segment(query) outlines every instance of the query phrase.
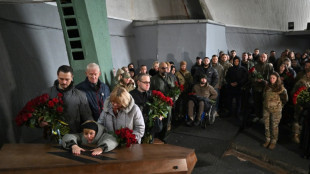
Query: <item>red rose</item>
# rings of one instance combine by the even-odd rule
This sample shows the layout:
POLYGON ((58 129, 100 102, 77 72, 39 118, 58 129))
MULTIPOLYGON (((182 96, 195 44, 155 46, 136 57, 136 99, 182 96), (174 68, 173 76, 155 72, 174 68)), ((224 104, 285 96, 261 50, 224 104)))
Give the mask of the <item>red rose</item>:
POLYGON ((62 106, 58 106, 56 110, 58 113, 62 113, 63 111, 63 107, 62 106))
POLYGON ((64 97, 63 96, 63 94, 61 93, 59 93, 57 94, 58 98, 64 97))
POLYGON ((154 95, 156 95, 156 90, 152 90, 152 95, 156 96, 154 95))
POLYGON ((179 87, 179 83, 176 81, 175 80, 175 84, 178 88, 179 87))
POLYGON ((298 96, 301 92, 302 91, 308 89, 304 86, 301 87, 294 93, 293 98, 293 104, 296 105, 297 104, 297 100, 298 96))
POLYGON ((45 103, 49 98, 49 95, 48 94, 44 94, 39 97, 40 99, 39 100, 39 104, 45 103))
POLYGON ((255 67, 253 66, 249 71, 249 73, 253 73, 255 71, 255 67))
POLYGON ((116 135, 120 135, 121 131, 120 130, 116 130, 115 133, 116 135))
POLYGON ((20 115, 16 117, 15 121, 17 125, 17 126, 21 126, 23 124, 23 120, 21 119, 20 115))
POLYGON ((59 101, 58 98, 53 98, 52 100, 56 105, 59 101))
POLYGON ((180 89, 182 93, 184 90, 184 85, 180 85, 180 89))
POLYGON ((30 113, 28 113, 26 114, 27 118, 33 117, 32 116, 32 114, 30 113))
POLYGON ((55 104, 51 99, 48 103, 48 107, 52 108, 52 106, 53 108, 55 104))
POLYGON ((28 115, 27 114, 23 114, 22 117, 23 121, 27 122, 26 121, 28 120, 28 115))

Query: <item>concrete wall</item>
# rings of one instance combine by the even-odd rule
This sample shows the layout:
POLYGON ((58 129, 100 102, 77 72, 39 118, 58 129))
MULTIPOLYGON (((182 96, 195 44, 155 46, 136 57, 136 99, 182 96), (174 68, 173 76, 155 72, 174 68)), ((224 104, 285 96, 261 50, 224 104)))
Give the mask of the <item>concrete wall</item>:
POLYGON ((145 64, 150 68, 152 64, 152 62, 156 60, 161 61, 172 61, 178 66, 180 61, 184 60, 188 62, 188 69, 195 61, 195 57, 200 56, 205 56, 206 46, 206 23, 192 23, 186 24, 182 23, 172 24, 167 24, 163 23, 158 25, 142 25, 135 27, 135 36, 138 53, 139 62, 145 64))
POLYGON ((161 61, 173 61, 175 64, 177 69, 179 69, 179 65, 180 61, 184 60, 188 63, 187 67, 190 68, 195 61, 197 56, 204 56, 206 52, 205 53, 206 43, 206 23, 196 24, 198 23, 185 24, 179 23, 181 24, 169 24, 159 25, 158 40, 158 55, 161 61))
POLYGON ((202 0, 206 5, 208 9, 211 16, 212 20, 228 25, 257 28, 262 29, 272 29, 286 31, 288 28, 288 22, 295 22, 295 30, 302 30, 306 29, 307 22, 310 22, 310 15, 309 11, 310 5, 310 1, 306 0, 243 0, 202 0))
POLYGON ((18 112, 25 104, 30 99, 39 94, 44 89, 52 85, 57 76, 56 71, 59 66, 68 63, 63 36, 58 14, 57 7, 44 4, 30 4, 8 5, 0 4, 0 19, 1 23, 0 32, 0 72, 1 76, 0 93, 0 144, 7 142, 31 142, 42 135, 42 131, 23 127, 18 129, 15 125, 14 119, 18 112))
POLYGON ((259 48, 260 52, 264 52, 268 53, 272 50, 276 50, 278 57, 284 49, 288 48, 297 52, 303 52, 308 49, 310 44, 309 37, 307 37, 285 36, 283 32, 272 31, 264 30, 259 30, 242 28, 232 27, 226 27, 227 46, 229 50, 233 49, 237 51, 237 55, 241 56, 242 52, 248 51, 253 52, 255 48, 259 48))
POLYGON ((143 65, 141 64, 147 65, 148 69, 152 67, 152 63, 158 58, 158 52, 157 48, 158 42, 158 27, 156 26, 142 26, 140 27, 134 27, 135 45, 136 46, 138 65, 143 65))
MULTIPOLYGON (((309 11, 310 5, 310 1, 306 0, 237 0, 239 1, 231 0, 199 0, 206 19, 210 19, 222 23, 226 25, 235 26, 247 27, 260 29, 277 30, 286 31, 288 28, 288 22, 295 22, 295 30, 303 30, 306 28, 307 22, 310 22, 310 15, 309 11)), ((134 20, 149 20, 172 19, 188 19, 190 14, 192 18, 198 15, 192 15, 191 8, 192 8, 186 1, 180 0, 129 0, 125 1, 121 0, 107 0, 108 16, 116 18, 134 20)))
POLYGON ((226 35, 226 30, 225 26, 218 25, 214 24, 207 24, 207 28, 206 33, 207 31, 206 38, 207 43, 206 46, 206 56, 210 57, 211 59, 212 55, 217 54, 217 56, 220 51, 225 51, 229 48, 227 48, 226 35))
POLYGON ((132 21, 128 21, 110 18, 109 17, 108 22, 110 35, 111 47, 113 66, 114 69, 120 68, 125 65, 127 66, 130 62, 132 62, 136 65, 137 65, 137 61, 135 45, 135 40, 132 25, 132 21))
POLYGON ((188 17, 187 11, 185 6, 182 0, 129 0, 123 1, 125 0, 106 0, 108 16, 110 17, 131 20, 147 20, 170 19, 187 19, 188 17))

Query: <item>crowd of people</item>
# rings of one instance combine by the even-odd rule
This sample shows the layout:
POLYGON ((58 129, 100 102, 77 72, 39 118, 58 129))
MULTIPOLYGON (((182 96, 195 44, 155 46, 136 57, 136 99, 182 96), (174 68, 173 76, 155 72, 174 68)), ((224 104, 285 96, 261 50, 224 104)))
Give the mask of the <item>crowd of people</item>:
MULTIPOLYGON (((242 58, 238 57, 236 51, 232 50, 229 55, 222 52, 211 57, 197 57, 194 65, 189 70, 186 61, 181 61, 179 68, 172 62, 161 62, 155 61, 149 71, 146 65, 142 65, 136 70, 133 63, 116 70, 110 87, 99 80, 101 74, 99 66, 93 62, 86 66, 86 79, 78 85, 73 85, 73 71, 70 66, 62 65, 57 72, 58 78, 53 85, 47 92, 53 96, 60 92, 64 94, 66 121, 70 125, 71 136, 66 136, 63 142, 64 148, 71 148, 73 153, 78 154, 84 149, 79 148, 77 139, 84 142, 91 142, 100 131, 100 138, 96 138, 96 143, 100 142, 94 150, 94 155, 116 148, 115 138, 103 135, 124 127, 132 129, 137 141, 141 143, 151 118, 154 124, 151 131, 152 136, 164 140, 174 124, 185 123, 188 127, 201 125, 203 115, 213 104, 215 109, 215 115, 223 117, 232 116, 236 117, 242 129, 250 122, 262 121, 265 125, 265 142, 263 146, 270 149, 274 149, 278 140, 279 124, 283 117, 292 128, 292 140, 299 144, 302 136, 309 136, 308 132, 302 133, 302 124, 310 118, 301 118, 306 109, 292 103, 292 96, 297 89, 302 86, 310 87, 310 61, 308 57, 309 51, 302 54, 293 52, 288 49, 284 50, 278 59, 274 50, 269 53, 260 53, 259 49, 255 49, 253 54, 248 52, 242 53, 242 58), (178 97, 173 98, 174 104, 166 119, 162 117, 149 118, 147 102, 151 102, 152 90, 157 90, 166 95, 177 84, 183 85, 184 89, 178 97), (76 134, 86 126, 87 130, 81 133, 82 138, 76 134), (88 138, 93 129, 93 139, 88 138)), ((310 150, 305 150, 305 156, 310 157, 310 150)), ((41 122, 40 126, 44 127, 47 123, 41 122)), ((305 148, 309 149, 309 144, 305 148)))

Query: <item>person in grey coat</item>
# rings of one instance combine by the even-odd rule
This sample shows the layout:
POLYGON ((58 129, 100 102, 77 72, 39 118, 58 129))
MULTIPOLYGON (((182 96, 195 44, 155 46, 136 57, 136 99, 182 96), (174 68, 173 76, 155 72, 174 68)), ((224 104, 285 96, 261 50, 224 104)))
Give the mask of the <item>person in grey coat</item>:
POLYGON ((99 118, 97 122, 101 124, 109 130, 107 131, 114 132, 119 129, 127 127, 132 130, 134 135, 136 136, 136 140, 140 143, 145 131, 145 125, 142 113, 138 106, 136 105, 132 96, 128 93, 126 89, 122 87, 115 87, 113 91, 111 92, 110 97, 107 98, 104 104, 104 109, 99 118))
POLYGON ((80 147, 82 145, 86 146, 90 144, 93 148, 95 144, 95 148, 90 151, 92 151, 92 155, 98 155, 104 152, 106 152, 110 151, 114 149, 118 146, 118 143, 115 137, 107 133, 107 130, 101 125, 93 121, 89 120, 85 122, 80 126, 84 129, 81 133, 75 134, 66 134, 62 139, 62 144, 63 148, 72 150, 72 154, 78 155, 82 152, 80 151, 85 151, 85 149, 80 147))
MULTIPOLYGON (((79 133, 81 123, 82 123, 88 120, 93 120, 91 110, 89 106, 87 98, 85 93, 75 88, 73 84, 73 69, 69 66, 63 65, 58 68, 57 73, 57 80, 55 80, 54 85, 43 92, 48 94, 50 98, 55 98, 60 92, 63 96, 64 108, 64 119, 63 121, 69 124, 70 133, 79 133)), ((41 119, 40 127, 44 127, 49 124, 41 119)))

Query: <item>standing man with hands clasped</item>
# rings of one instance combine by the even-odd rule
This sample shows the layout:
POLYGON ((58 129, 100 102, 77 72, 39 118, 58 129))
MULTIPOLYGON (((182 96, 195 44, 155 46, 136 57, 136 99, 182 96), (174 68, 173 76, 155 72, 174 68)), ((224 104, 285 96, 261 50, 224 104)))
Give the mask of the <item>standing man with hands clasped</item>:
POLYGON ((87 101, 88 99, 89 106, 92 112, 93 120, 97 121, 103 109, 105 99, 109 96, 110 96, 110 91, 107 85, 102 82, 101 82, 99 78, 101 74, 99 66, 95 63, 91 63, 87 65, 86 72, 86 79, 82 82, 77 85, 76 88, 86 93, 87 101))

